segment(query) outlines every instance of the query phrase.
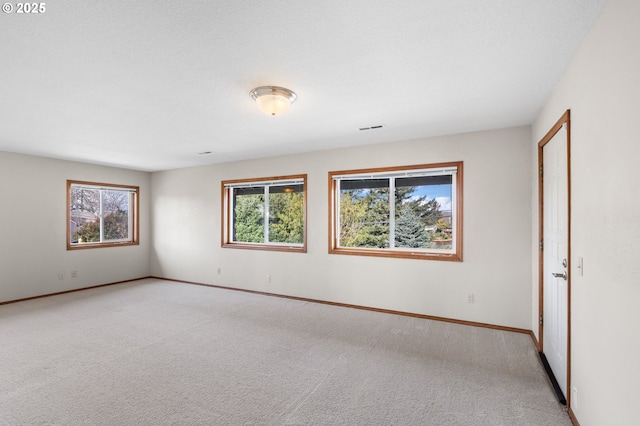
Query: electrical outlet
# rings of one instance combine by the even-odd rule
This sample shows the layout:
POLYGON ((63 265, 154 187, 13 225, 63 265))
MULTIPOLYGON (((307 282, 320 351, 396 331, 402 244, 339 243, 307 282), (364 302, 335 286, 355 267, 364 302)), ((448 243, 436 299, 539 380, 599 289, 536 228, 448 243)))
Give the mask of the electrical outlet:
POLYGON ((71 270, 71 278, 73 279, 77 278, 77 274, 78 276, 77 270, 73 270, 72 272, 71 270))
POLYGON ((265 278, 266 283, 267 282, 271 282, 271 275, 269 274, 267 274, 265 278))
POLYGON ((219 276, 222 272, 221 268, 217 268, 217 273, 219 276))
POLYGON ((474 303, 474 294, 467 294, 467 299, 466 297, 467 303, 473 304, 471 303, 474 303))

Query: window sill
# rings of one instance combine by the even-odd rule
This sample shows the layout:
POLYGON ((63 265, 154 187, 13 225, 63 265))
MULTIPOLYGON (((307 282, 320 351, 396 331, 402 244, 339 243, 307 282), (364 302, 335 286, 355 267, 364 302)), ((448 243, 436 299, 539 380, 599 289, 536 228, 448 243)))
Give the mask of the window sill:
POLYGON ((277 245, 256 244, 244 243, 224 243, 220 246, 223 248, 242 249, 255 250, 272 251, 289 252, 302 253, 306 253, 306 246, 299 246, 277 245))
POLYGON ((107 243, 86 243, 70 245, 67 245, 67 250, 76 250, 91 249, 98 248, 115 247, 130 246, 134 246, 139 245, 139 242, 129 242, 107 243))
POLYGON ((403 258, 425 260, 432 260, 447 261, 462 262, 462 257, 460 254, 452 253, 417 252, 398 250, 370 249, 346 248, 331 248, 328 253, 330 254, 352 255, 378 257, 397 258, 403 258))

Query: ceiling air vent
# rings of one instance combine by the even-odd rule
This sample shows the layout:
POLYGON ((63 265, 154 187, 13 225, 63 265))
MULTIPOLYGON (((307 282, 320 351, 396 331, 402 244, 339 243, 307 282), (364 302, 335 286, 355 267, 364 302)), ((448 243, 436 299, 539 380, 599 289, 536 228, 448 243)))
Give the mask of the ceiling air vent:
POLYGON ((376 125, 372 126, 364 127, 359 128, 360 131, 370 130, 374 130, 383 128, 385 126, 381 124, 380 125, 376 125))

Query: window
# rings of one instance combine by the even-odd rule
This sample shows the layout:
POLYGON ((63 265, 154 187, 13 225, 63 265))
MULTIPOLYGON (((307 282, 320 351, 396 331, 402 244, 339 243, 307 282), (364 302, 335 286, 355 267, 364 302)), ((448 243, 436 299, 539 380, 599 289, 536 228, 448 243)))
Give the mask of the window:
POLYGON ((67 185, 67 249, 77 249, 138 244, 138 203, 139 187, 133 186, 120 186, 108 184, 73 181, 68 180, 67 185))
POLYGON ((329 220, 330 232, 329 253, 345 254, 462 261, 462 162, 329 172, 329 220))
POLYGON ((226 181, 222 181, 222 222, 222 247, 286 251, 306 252, 306 175, 226 181))

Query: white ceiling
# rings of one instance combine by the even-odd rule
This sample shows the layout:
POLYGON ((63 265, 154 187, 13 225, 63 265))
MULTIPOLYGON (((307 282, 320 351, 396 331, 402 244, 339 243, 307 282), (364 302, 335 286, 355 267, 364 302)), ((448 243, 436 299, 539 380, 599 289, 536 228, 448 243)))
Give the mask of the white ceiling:
POLYGON ((44 14, 0 13, 0 150, 152 171, 254 158, 530 124, 602 8, 605 0, 311 0, 110 1, 61 0, 47 2, 44 14), (262 114, 247 93, 259 85, 280 85, 297 92, 299 98, 285 115, 273 117, 262 114), (384 129, 359 131, 361 127, 384 124, 384 129))

